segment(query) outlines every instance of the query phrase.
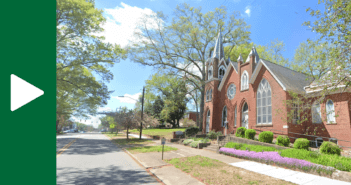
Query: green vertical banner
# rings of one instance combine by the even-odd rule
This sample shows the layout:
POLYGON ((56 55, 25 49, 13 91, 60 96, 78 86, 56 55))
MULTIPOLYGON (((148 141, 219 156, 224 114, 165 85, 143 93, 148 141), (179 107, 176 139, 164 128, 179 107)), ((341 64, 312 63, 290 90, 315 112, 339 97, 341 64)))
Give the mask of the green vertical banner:
POLYGON ((47 0, 39 0, 35 1, 2 1, 0 14, 1 16, 1 40, 0 95, 1 135, 1 166, 2 170, 1 179, 1 184, 56 184, 56 129, 55 125, 56 117, 56 40, 56 2, 47 0))

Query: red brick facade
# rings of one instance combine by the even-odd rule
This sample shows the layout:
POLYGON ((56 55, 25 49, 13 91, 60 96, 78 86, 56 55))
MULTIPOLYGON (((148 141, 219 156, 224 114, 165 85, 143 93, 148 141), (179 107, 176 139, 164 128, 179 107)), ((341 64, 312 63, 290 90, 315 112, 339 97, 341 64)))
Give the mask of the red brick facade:
MULTIPOLYGON (((244 71, 247 71, 250 80, 255 68, 255 55, 250 55, 250 61, 245 63, 238 61, 238 68, 237 72, 230 63, 226 73, 228 73, 221 90, 219 90, 218 67, 219 60, 215 57, 207 65, 207 70, 212 64, 213 68, 213 79, 208 80, 205 87, 205 93, 208 89, 212 89, 212 100, 206 102, 206 95, 205 100, 203 120, 203 133, 206 133, 206 120, 209 109, 210 113, 209 130, 220 131, 224 134, 234 134, 237 128, 241 126, 242 114, 242 109, 245 102, 248 104, 248 129, 264 130, 270 130, 278 134, 283 134, 295 137, 305 137, 312 141, 313 137, 307 137, 289 133, 290 132, 306 134, 306 129, 310 126, 308 135, 313 135, 314 127, 319 126, 316 135, 324 137, 336 138, 340 146, 351 147, 351 111, 350 113, 351 101, 351 93, 347 93, 330 95, 326 99, 331 99, 334 103, 335 115, 339 115, 336 119, 336 124, 329 124, 324 121, 326 117, 324 112, 325 108, 325 102, 321 104, 321 109, 323 122, 319 124, 313 124, 311 120, 298 125, 287 122, 287 109, 284 105, 283 100, 291 99, 287 91, 285 91, 274 76, 265 66, 262 66, 253 84, 249 83, 249 90, 241 91, 241 77, 244 71), (272 120, 272 124, 262 125, 257 124, 256 100, 257 90, 262 79, 266 79, 271 88, 272 120), (224 127, 221 126, 222 116, 222 111, 225 105, 227 108, 227 114, 228 128, 227 133, 224 133, 224 127), (227 96, 227 89, 233 82, 236 87, 236 92, 234 97, 231 101, 227 96), (236 126, 234 126, 234 113, 235 105, 237 108, 236 126), (346 140, 350 142, 340 141, 341 140, 346 140)), ((291 142, 295 141, 292 138, 291 142)), ((329 139, 323 139, 326 141, 329 139)))

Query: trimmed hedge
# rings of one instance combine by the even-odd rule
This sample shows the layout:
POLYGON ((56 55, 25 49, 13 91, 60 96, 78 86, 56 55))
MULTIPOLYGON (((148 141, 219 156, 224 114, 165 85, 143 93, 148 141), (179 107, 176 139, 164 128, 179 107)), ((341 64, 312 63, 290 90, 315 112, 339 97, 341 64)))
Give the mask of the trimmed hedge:
POLYGON ((247 129, 245 132, 245 138, 248 139, 254 140, 256 134, 256 130, 252 129, 247 129))
POLYGON ((220 131, 216 132, 212 130, 208 133, 207 132, 207 137, 211 139, 217 139, 217 136, 222 136, 222 133, 220 131))
POLYGON ((280 135, 277 137, 277 141, 276 144, 280 146, 282 146, 289 147, 290 141, 289 137, 285 135, 280 135))
POLYGON ((244 127, 239 127, 236 132, 235 135, 238 137, 244 138, 245 136, 245 131, 248 130, 244 127))
POLYGON ((195 135, 200 131, 198 127, 190 127, 185 130, 185 133, 187 136, 191 136, 195 135))
POLYGON ((340 147, 336 144, 332 142, 324 141, 320 147, 320 153, 326 154, 330 154, 332 155, 336 154, 340 156, 341 155, 341 151, 340 147))
POLYGON ((259 141, 262 142, 268 143, 272 143, 273 139, 273 132, 269 131, 264 131, 260 133, 259 136, 259 141))
POLYGON ((299 138, 295 140, 294 144, 294 148, 297 149, 303 149, 308 150, 309 148, 309 143, 310 143, 308 139, 304 138, 299 138))
POLYGON ((241 143, 231 142, 227 142, 229 143, 226 143, 224 147, 227 148, 233 148, 239 150, 246 150, 258 152, 267 151, 282 151, 277 149, 273 147, 272 147, 257 145, 253 145, 241 143))

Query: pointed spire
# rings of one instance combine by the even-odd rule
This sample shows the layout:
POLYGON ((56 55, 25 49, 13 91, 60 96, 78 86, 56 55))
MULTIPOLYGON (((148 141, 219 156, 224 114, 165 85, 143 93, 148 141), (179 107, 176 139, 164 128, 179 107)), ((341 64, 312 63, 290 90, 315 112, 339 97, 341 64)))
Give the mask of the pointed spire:
POLYGON ((240 54, 237 60, 238 61, 244 62, 243 61, 243 59, 241 53, 240 54))
POLYGON ((257 64, 259 60, 259 57, 257 52, 254 46, 253 46, 249 55, 246 61, 247 62, 251 61, 250 60, 250 56, 252 55, 255 55, 255 63, 257 64))
POLYGON ((218 58, 219 60, 220 61, 223 57, 224 59, 224 53, 223 44, 221 31, 219 30, 218 36, 216 42, 213 54, 213 58, 218 58))

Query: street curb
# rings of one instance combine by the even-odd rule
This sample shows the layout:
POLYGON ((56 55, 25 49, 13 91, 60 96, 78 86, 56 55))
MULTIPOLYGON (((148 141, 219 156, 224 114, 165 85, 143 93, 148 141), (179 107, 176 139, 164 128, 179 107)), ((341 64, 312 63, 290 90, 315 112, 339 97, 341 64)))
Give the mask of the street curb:
POLYGON ((160 179, 157 175, 152 172, 141 163, 141 161, 140 161, 133 155, 127 150, 124 148, 121 149, 123 150, 129 155, 141 166, 151 175, 158 181, 162 183, 164 185, 165 185, 164 181, 160 179))

